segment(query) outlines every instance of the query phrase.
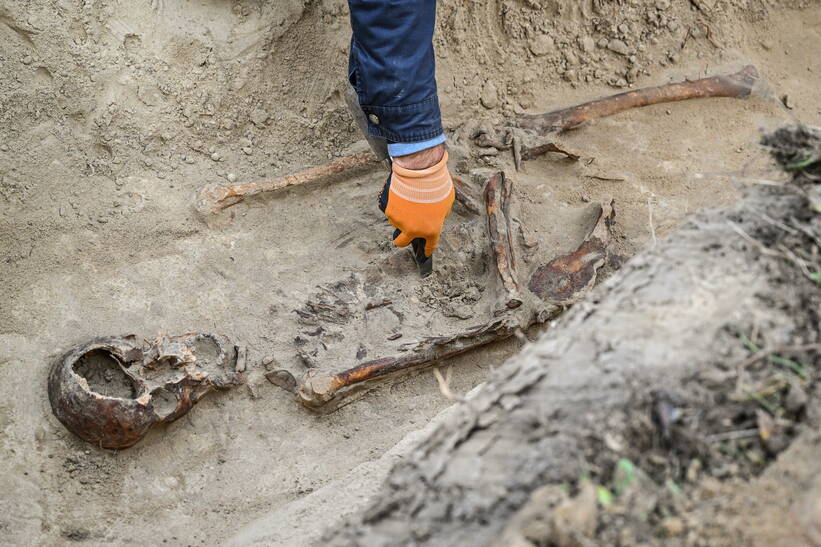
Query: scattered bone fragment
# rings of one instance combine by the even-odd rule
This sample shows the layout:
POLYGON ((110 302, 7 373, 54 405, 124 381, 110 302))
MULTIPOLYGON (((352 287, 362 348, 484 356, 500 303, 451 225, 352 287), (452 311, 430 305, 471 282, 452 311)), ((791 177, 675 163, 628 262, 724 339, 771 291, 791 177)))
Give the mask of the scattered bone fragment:
POLYGON ((145 436, 150 428, 159 423, 169 423, 183 416, 205 395, 212 390, 230 388, 244 383, 245 355, 225 337, 211 334, 188 334, 174 337, 162 336, 152 342, 140 342, 134 336, 97 338, 69 350, 53 364, 48 380, 49 399, 55 416, 71 431, 85 440, 103 448, 120 449, 132 446, 145 436))
POLYGON ((546 143, 524 147, 522 148, 521 155, 521 160, 524 161, 531 160, 548 153, 558 153, 565 156, 572 161, 576 161, 580 159, 580 155, 574 152, 568 150, 560 146, 553 142, 544 142, 546 143))
POLYGON ((484 148, 492 148, 498 150, 509 150, 512 146, 513 133, 510 131, 504 131, 497 135, 491 134, 492 129, 482 128, 472 135, 473 142, 478 146, 484 148))
POLYGON ((268 371, 265 375, 266 379, 273 384, 283 389, 292 393, 296 393, 299 385, 295 377, 289 372, 283 369, 268 371))
POLYGON ((488 179, 485 188, 485 200, 490 243, 499 276, 506 294, 504 306, 510 309, 518 308, 522 303, 519 286, 516 278, 510 225, 508 217, 508 202, 511 190, 511 183, 505 176, 503 172, 499 171, 488 179))
POLYGON ((532 292, 544 300, 558 304, 566 305, 575 302, 594 285, 599 268, 606 262, 608 252, 607 248, 611 238, 610 229, 615 217, 615 211, 612 203, 600 207, 595 224, 582 243, 575 251, 557 258, 538 268, 531 276, 528 287, 532 292))
POLYGON ((454 186, 456 202, 460 204, 470 213, 474 215, 479 215, 481 211, 470 194, 469 188, 462 179, 454 175, 452 178, 454 186))
POLYGON ((472 135, 473 143, 480 147, 479 156, 497 155, 499 151, 512 150, 516 169, 518 171, 523 161, 531 160, 551 152, 561 154, 573 161, 580 160, 580 155, 551 140, 547 140, 543 137, 518 128, 505 128, 495 135, 490 134, 488 129, 481 129, 472 135))

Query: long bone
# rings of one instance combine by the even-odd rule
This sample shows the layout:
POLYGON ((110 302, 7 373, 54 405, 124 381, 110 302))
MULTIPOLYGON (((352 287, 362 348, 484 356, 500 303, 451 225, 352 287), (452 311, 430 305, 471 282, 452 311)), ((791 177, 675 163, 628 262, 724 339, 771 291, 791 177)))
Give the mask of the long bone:
MULTIPOLYGON (((328 163, 291 174, 268 180, 262 180, 233 185, 211 184, 199 190, 196 208, 199 213, 205 215, 214 213, 239 203, 248 197, 331 178, 336 175, 349 174, 356 171, 378 166, 382 164, 369 152, 363 152, 337 158, 328 163)), ((454 175, 455 198, 470 214, 479 214, 479 209, 465 191, 463 181, 454 175)))
POLYGON ((616 114, 630 109, 663 103, 702 98, 745 98, 749 96, 759 78, 758 70, 752 65, 747 65, 736 73, 674 83, 634 90, 591 101, 578 105, 541 114, 521 115, 514 119, 514 125, 542 136, 565 131, 591 120, 616 114))
POLYGON ((573 160, 579 160, 578 154, 567 150, 546 138, 576 127, 591 120, 616 114, 631 109, 656 104, 702 98, 728 97, 741 99, 749 96, 759 78, 758 72, 754 66, 748 65, 736 73, 651 87, 630 91, 545 113, 519 115, 509 123, 514 127, 502 127, 495 131, 481 131, 472 136, 476 146, 501 150, 511 149, 517 171, 523 161, 530 160, 550 152, 560 153, 573 160))
POLYGON ((497 271, 506 295, 504 306, 509 309, 518 308, 522 303, 518 283, 515 273, 515 257, 513 253, 512 238, 512 232, 509 220, 509 199, 513 182, 506 178, 504 172, 499 171, 488 180, 485 187, 485 200, 490 244, 494 255, 497 271))
POLYGON ((302 404, 310 408, 319 408, 332 400, 343 388, 347 388, 397 372, 423 367, 439 360, 449 358, 511 336, 518 326, 508 318, 501 318, 489 323, 477 326, 456 335, 426 338, 419 342, 404 355, 371 360, 336 374, 329 376, 318 374, 313 370, 308 370, 301 382, 297 382, 291 373, 285 370, 273 371, 265 375, 269 381, 294 393, 302 404))
POLYGON ((346 173, 359 169, 376 166, 381 164, 370 151, 366 151, 334 159, 328 163, 295 173, 268 180, 262 180, 233 185, 212 184, 204 187, 200 190, 196 206, 197 210, 203 214, 212 213, 238 203, 244 199, 261 193, 274 191, 315 181, 335 175, 346 173))

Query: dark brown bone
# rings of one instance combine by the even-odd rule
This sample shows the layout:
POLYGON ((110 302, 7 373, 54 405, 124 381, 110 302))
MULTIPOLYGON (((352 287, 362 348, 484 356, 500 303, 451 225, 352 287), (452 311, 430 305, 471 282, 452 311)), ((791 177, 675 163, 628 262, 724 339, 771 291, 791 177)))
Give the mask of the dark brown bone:
POLYGON ((594 285, 598 269, 606 262, 610 238, 610 229, 615 219, 615 211, 612 203, 600 207, 595 224, 582 243, 575 251, 557 258, 538 268, 531 277, 528 286, 529 290, 546 301, 565 305, 576 301, 594 285))
MULTIPOLYGON (((423 368, 434 364, 438 361, 473 350, 490 343, 508 338, 519 328, 526 327, 552 319, 560 312, 561 306, 550 307, 547 313, 531 313, 521 321, 514 321, 511 315, 507 314, 488 323, 451 336, 428 338, 415 345, 405 355, 378 359, 366 362, 337 374, 328 376, 317 374, 315 370, 309 370, 301 383, 287 370, 277 370, 266 374, 266 378, 273 383, 297 395, 298 400, 308 408, 318 409, 348 392, 350 387, 397 372, 423 368)), ((613 202, 600 208, 596 223, 576 250, 554 260, 537 270, 531 278, 531 287, 556 304, 566 305, 579 300, 594 284, 597 271, 606 261, 608 254, 607 246, 611 239, 610 229, 615 217, 613 202)))
POLYGON ((552 152, 562 154, 571 160, 576 161, 580 159, 579 155, 560 147, 554 143, 551 142, 532 146, 523 146, 520 153, 520 161, 527 161, 552 152))
POLYGON ((456 202, 460 203, 468 212, 474 215, 479 215, 480 213, 479 207, 475 204, 473 198, 470 197, 469 188, 459 177, 452 175, 452 180, 454 185, 455 197, 456 202))
POLYGON ((161 337, 151 343, 140 343, 134 336, 98 338, 69 350, 52 365, 48 381, 49 398, 54 414, 66 428, 85 440, 103 448, 119 449, 131 446, 143 438, 151 427, 159 423, 169 423, 184 415, 209 391, 231 387, 243 383, 244 377, 240 370, 245 366, 238 349, 230 344, 225 337, 207 334, 188 334, 177 337, 161 337), (92 390, 87 379, 77 373, 76 368, 81 359, 98 351, 113 359, 131 384, 135 393, 133 397, 117 397, 99 393, 92 390), (162 406, 160 396, 173 397, 173 406, 162 406))
POLYGON ((318 375, 313 371, 308 371, 302 383, 298 383, 288 371, 282 370, 274 371, 266 376, 271 382, 295 393, 302 404, 310 408, 319 408, 335 397, 340 390, 399 371, 424 367, 442 359, 449 358, 480 347, 489 343, 510 337, 517 327, 507 319, 500 319, 452 336, 426 338, 418 343, 404 355, 373 360, 331 376, 318 375))
POLYGON ((515 260, 511 243, 511 231, 508 216, 508 202, 511 192, 511 182, 507 180, 503 172, 499 171, 488 180, 485 187, 485 200, 487 215, 489 237, 498 273, 506 294, 505 306, 510 309, 519 307, 522 301, 519 295, 519 288, 515 273, 515 260))
POLYGON ((748 65, 736 73, 724 76, 719 76, 634 90, 563 109, 541 114, 521 115, 514 120, 515 125, 541 135, 565 131, 588 121, 622 112, 629 109, 651 105, 692 99, 717 97, 744 98, 748 97, 759 77, 757 70, 753 65, 748 65))

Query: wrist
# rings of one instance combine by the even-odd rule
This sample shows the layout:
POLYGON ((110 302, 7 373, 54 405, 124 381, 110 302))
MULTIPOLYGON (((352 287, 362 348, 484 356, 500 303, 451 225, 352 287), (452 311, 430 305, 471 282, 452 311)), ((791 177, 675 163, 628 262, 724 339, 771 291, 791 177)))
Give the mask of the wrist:
POLYGON ((453 193, 452 179, 447 168, 448 156, 446 150, 439 162, 427 168, 421 169, 407 169, 394 162, 392 169, 392 177, 390 187, 390 192, 409 202, 427 205, 444 201, 453 193))
POLYGON ((393 162, 400 167, 411 170, 417 170, 426 169, 439 163, 442 159, 445 153, 446 148, 444 143, 410 154, 401 156, 393 157, 393 162))

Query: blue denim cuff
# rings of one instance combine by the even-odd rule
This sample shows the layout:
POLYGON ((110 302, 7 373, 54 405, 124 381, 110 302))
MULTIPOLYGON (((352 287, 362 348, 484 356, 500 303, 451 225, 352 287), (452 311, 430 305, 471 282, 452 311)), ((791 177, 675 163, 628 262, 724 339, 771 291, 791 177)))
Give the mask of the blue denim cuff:
POLYGON ((437 137, 443 133, 443 129, 438 101, 436 94, 421 102, 402 106, 377 106, 364 103, 360 95, 360 103, 368 119, 368 131, 370 135, 384 138, 389 141, 406 143, 426 141, 437 137))
POLYGON ((430 148, 440 144, 446 141, 446 135, 442 134, 435 138, 419 142, 409 143, 388 143, 388 152, 391 157, 404 156, 430 148))

